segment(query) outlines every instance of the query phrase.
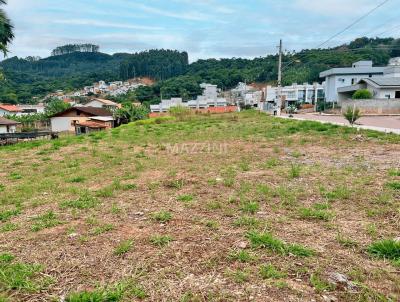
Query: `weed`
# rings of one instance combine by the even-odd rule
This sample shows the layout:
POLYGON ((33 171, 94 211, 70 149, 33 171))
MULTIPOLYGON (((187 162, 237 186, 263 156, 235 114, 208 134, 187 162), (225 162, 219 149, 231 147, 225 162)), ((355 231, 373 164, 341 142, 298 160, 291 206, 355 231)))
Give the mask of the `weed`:
POLYGON ((160 211, 151 214, 151 218, 156 221, 159 222, 165 223, 171 220, 172 218, 172 214, 170 212, 166 211, 160 211))
POLYGON ((131 240, 127 240, 123 241, 115 248, 114 253, 115 255, 119 256, 123 255, 127 253, 132 249, 133 245, 134 242, 131 240))
POLYGON ((241 211, 245 213, 254 214, 259 210, 260 206, 258 202, 245 202, 247 203, 243 203, 241 207, 241 211))
POLYGON ((50 283, 50 279, 42 278, 39 277, 39 273, 43 270, 42 266, 37 264, 28 264, 20 262, 15 261, 15 258, 12 254, 4 253, 0 255, 0 291, 4 292, 10 290, 18 290, 30 292, 36 292, 45 286, 50 283))
POLYGON ((279 165, 279 160, 276 158, 271 158, 267 160, 263 166, 265 167, 263 168, 269 169, 275 167, 279 165))
POLYGON ((222 204, 218 201, 212 201, 207 203, 207 208, 210 210, 217 210, 222 209, 222 204))
POLYGON ((229 167, 231 168, 226 169, 223 174, 223 182, 224 186, 228 187, 232 187, 234 185, 236 177, 236 172, 233 167, 229 167))
POLYGON ((219 226, 219 223, 217 221, 213 220, 203 220, 202 223, 207 227, 213 230, 218 230, 219 226))
POLYGON ((99 235, 114 230, 114 225, 110 224, 106 224, 101 226, 100 226, 93 229, 91 233, 94 235, 99 235))
POLYGON ((249 253, 250 252, 243 250, 239 250, 241 251, 231 251, 228 256, 228 259, 235 261, 238 261, 244 263, 253 262, 251 261, 255 260, 255 257, 249 253))
POLYGON ((311 275, 310 280, 311 285, 313 286, 318 293, 320 293, 324 291, 331 290, 333 289, 332 285, 322 279, 319 273, 315 273, 311 275))
POLYGON ((260 221, 257 218, 253 217, 246 216, 242 216, 235 220, 234 225, 238 227, 243 227, 254 228, 259 226, 260 225, 260 221))
POLYGON ((377 236, 378 232, 376 224, 372 223, 366 226, 366 230, 369 235, 374 238, 377 236))
POLYGON ((53 227, 61 224, 62 223, 58 218, 56 214, 52 211, 50 211, 46 213, 39 216, 33 219, 36 221, 32 224, 31 229, 33 232, 37 232, 44 229, 53 227))
POLYGON ((341 200, 346 200, 350 199, 351 195, 351 191, 345 186, 339 186, 337 187, 331 191, 325 191, 325 189, 321 188, 321 191, 322 195, 330 201, 341 200))
POLYGON ((387 239, 375 242, 369 246, 367 250, 370 254, 379 258, 387 259, 396 261, 400 261, 400 242, 395 240, 387 239))
POLYGON ((285 276, 287 275, 276 268, 271 264, 267 264, 269 265, 263 265, 261 266, 259 271, 262 278, 265 279, 279 279, 287 277, 285 276))
POLYGON ((173 239, 171 236, 165 235, 155 235, 150 238, 150 242, 154 245, 159 247, 163 247, 167 245, 174 240, 173 239))
POLYGON ((304 219, 308 219, 321 220, 328 221, 332 219, 333 215, 332 213, 323 209, 319 209, 314 207, 312 208, 300 208, 299 211, 300 217, 304 219))
POLYGON ((86 178, 82 176, 79 176, 72 178, 67 182, 74 183, 83 183, 86 179, 86 178))
POLYGON ((75 200, 62 202, 61 205, 62 208, 71 208, 84 210, 82 209, 88 209, 96 207, 99 203, 99 201, 94 197, 87 193, 85 193, 75 200))
POLYGON ((5 185, 4 185, 0 183, 0 192, 1 192, 5 191, 5 187, 6 189, 5 185))
POLYGON ((292 254, 296 256, 303 257, 308 257, 314 255, 314 251, 306 247, 300 245, 294 244, 288 244, 277 238, 273 237, 273 235, 269 233, 265 233, 249 232, 247 236, 253 248, 263 248, 268 249, 274 252, 287 255, 288 254, 292 254))
POLYGON ((231 271, 227 271, 227 273, 225 273, 235 281, 235 282, 240 284, 245 282, 249 281, 250 275, 247 271, 241 270, 237 269, 239 270, 231 271))
POLYGON ((336 239, 338 243, 345 247, 351 248, 359 246, 358 245, 358 243, 350 238, 345 237, 339 232, 337 233, 336 239))
POLYGON ((16 209, 14 210, 8 210, 0 212, 0 222, 3 222, 8 221, 13 217, 18 216, 21 212, 21 210, 20 209, 16 209))
POLYGON ((9 179, 12 180, 17 180, 22 179, 22 175, 17 172, 13 172, 9 175, 9 179))
POLYGON ((165 182, 165 186, 168 188, 179 189, 183 188, 183 187, 185 183, 186 182, 182 179, 176 179, 174 180, 169 180, 165 182))
POLYGON ((193 195, 188 194, 186 195, 179 195, 177 198, 177 200, 181 202, 188 203, 194 200, 194 199, 193 195))
POLYGON ((300 176, 301 168, 302 167, 297 164, 293 164, 292 162, 289 172, 289 177, 290 179, 299 178, 300 176))
POLYGON ((18 229, 18 225, 17 225, 13 223, 6 223, 2 225, 1 224, 0 231, 2 233, 13 231, 18 229))
POLYGON ((400 182, 398 181, 391 181, 393 182, 388 182, 386 185, 386 187, 393 190, 400 191, 400 182))
POLYGON ((397 176, 400 176, 400 169, 390 169, 388 172, 389 176, 395 176, 393 177, 397 176))

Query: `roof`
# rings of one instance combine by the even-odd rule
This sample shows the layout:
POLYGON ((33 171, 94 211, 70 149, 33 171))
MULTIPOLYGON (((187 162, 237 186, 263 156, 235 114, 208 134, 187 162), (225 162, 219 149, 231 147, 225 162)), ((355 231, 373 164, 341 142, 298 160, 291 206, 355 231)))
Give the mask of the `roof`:
POLYGON ((373 86, 378 87, 393 87, 400 88, 400 78, 396 77, 378 77, 374 78, 363 79, 359 82, 364 82, 373 86))
POLYGON ((334 68, 320 73, 320 78, 323 78, 334 75, 350 75, 355 74, 353 75, 364 74, 383 74, 385 67, 349 67, 345 68, 334 68))
POLYGON ((19 112, 23 111, 18 107, 19 106, 13 105, 0 104, 0 109, 5 110, 3 111, 14 112, 19 112))
POLYGON ((21 123, 11 120, 1 117, 0 118, 0 125, 16 125, 21 123))
POLYGON ((82 112, 87 114, 91 116, 107 116, 112 117, 112 113, 106 109, 93 107, 85 107, 79 106, 81 107, 72 107, 62 112, 56 114, 51 117, 59 117, 63 116, 63 115, 76 110, 78 112, 82 112))
POLYGON ((78 126, 82 126, 95 129, 106 128, 108 127, 102 124, 91 121, 85 121, 87 122, 82 122, 75 124, 78 126))
POLYGON ((93 120, 106 122, 113 121, 114 119, 113 117, 107 116, 97 116, 95 117, 91 117, 90 120, 93 120))
POLYGON ((105 105, 109 106, 113 106, 120 107, 120 104, 117 103, 110 100, 103 99, 99 99, 98 98, 91 100, 89 103, 93 101, 97 101, 103 103, 105 105))

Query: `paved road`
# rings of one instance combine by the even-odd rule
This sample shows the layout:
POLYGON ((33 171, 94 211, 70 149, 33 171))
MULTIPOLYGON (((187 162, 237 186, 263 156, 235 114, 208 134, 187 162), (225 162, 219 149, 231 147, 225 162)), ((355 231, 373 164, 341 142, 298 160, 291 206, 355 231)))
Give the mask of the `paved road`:
MULTIPOLYGON (((357 120, 357 126, 363 129, 368 129, 375 130, 383 132, 391 132, 395 133, 400 134, 400 116, 365 116, 357 120)), ((331 123, 341 125, 349 125, 349 123, 341 116, 328 115, 310 114, 295 114, 294 117, 295 119, 306 120, 312 120, 331 123)), ((283 115, 283 117, 288 117, 287 115, 283 115)))

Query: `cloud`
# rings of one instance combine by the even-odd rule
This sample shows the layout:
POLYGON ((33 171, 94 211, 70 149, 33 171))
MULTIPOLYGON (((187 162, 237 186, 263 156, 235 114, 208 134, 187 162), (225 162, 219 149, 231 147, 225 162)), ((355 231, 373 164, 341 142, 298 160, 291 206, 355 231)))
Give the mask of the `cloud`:
POLYGON ((160 30, 164 29, 163 27, 155 26, 149 26, 130 24, 120 23, 114 22, 100 21, 88 19, 62 19, 58 20, 54 20, 51 22, 58 24, 79 25, 84 25, 96 27, 116 28, 127 29, 148 30, 160 30))
POLYGON ((355 15, 358 13, 370 10, 376 6, 377 2, 372 0, 334 0, 294 0, 294 7, 297 9, 310 12, 332 17, 334 16, 351 15, 355 15))

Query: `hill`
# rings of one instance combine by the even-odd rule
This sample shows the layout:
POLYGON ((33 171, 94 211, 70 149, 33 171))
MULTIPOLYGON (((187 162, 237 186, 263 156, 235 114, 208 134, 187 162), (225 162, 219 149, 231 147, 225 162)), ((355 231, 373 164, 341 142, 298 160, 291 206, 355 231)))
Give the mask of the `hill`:
POLYGON ((309 122, 279 119, 251 112, 205 117, 197 116, 181 122, 161 119, 141 121, 103 132, 77 137, 65 137, 55 141, 36 141, 0 148, 0 295, 2 301, 207 301, 267 301, 324 301, 323 296, 335 297, 329 299, 343 302, 366 301, 399 301, 399 244, 390 239, 399 235, 400 179, 398 167, 400 136, 309 122))
MULTIPOLYGON (((0 88, 0 101, 13 103, 18 102, 29 102, 35 96, 41 96, 49 92, 59 89, 70 90, 79 88, 99 80, 121 80, 143 75, 160 81, 150 89, 147 89, 140 99, 149 101, 158 99, 162 93, 165 97, 181 96, 185 98, 189 98, 198 93, 198 84, 204 81, 215 84, 224 89, 229 89, 233 87, 240 81, 266 83, 275 81, 277 77, 277 55, 272 55, 251 59, 234 58, 218 60, 214 59, 200 60, 189 65, 187 53, 169 50, 152 50, 133 54, 119 54, 109 55, 97 52, 92 53, 78 52, 36 60, 19 58, 15 57, 2 61, 0 65, 4 70, 7 80, 0 88)), ((400 55, 400 41, 392 38, 368 38, 364 37, 355 40, 351 43, 328 49, 308 49, 295 53, 290 52, 284 55, 284 84, 319 81, 319 72, 334 67, 349 66, 354 62, 360 60, 373 60, 375 64, 379 66, 386 65, 390 58, 400 55)))

